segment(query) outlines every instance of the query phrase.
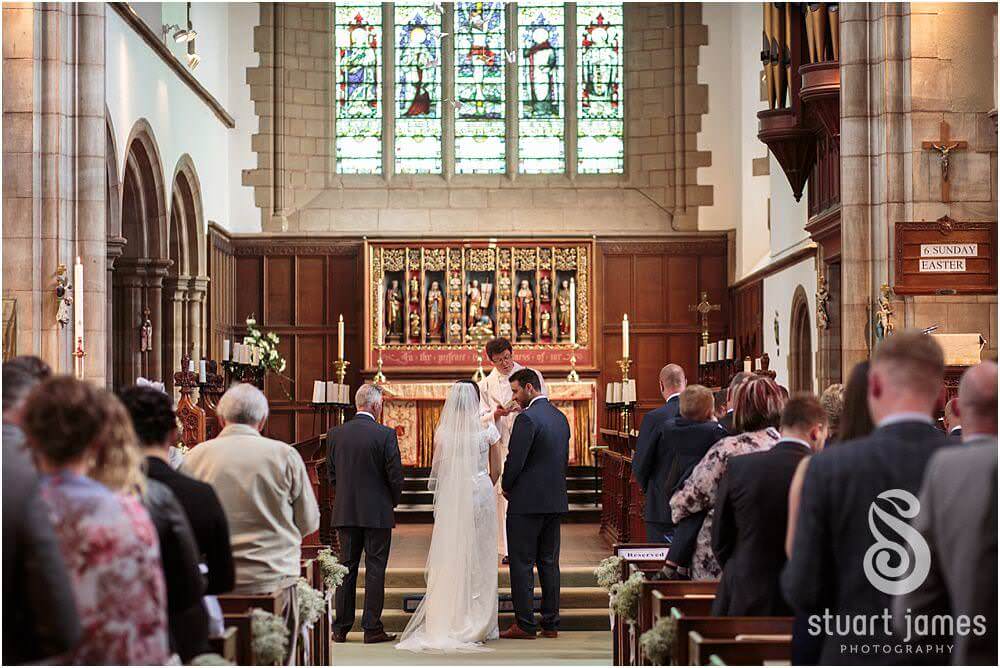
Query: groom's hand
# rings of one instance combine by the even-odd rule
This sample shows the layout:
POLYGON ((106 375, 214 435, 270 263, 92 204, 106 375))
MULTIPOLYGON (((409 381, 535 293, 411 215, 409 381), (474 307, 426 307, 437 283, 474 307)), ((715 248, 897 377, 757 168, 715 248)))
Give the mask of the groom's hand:
POLYGON ((494 420, 504 417, 514 412, 502 405, 498 405, 493 414, 494 420))

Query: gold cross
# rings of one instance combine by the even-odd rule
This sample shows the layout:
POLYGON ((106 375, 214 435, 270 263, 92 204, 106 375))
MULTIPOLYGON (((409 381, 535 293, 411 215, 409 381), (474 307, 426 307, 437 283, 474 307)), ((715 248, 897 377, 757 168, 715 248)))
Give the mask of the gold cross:
POLYGON ((924 150, 931 150, 939 154, 939 158, 942 176, 941 187, 941 202, 950 202, 950 182, 949 178, 950 158, 951 152, 968 148, 967 142, 959 140, 954 141, 950 139, 949 127, 947 121, 940 121, 940 139, 936 140, 923 141, 921 145, 924 150))
POLYGON ((701 317, 702 331, 702 336, 703 344, 707 346, 709 339, 709 333, 708 318, 711 311, 721 311, 721 306, 717 304, 711 304, 708 299, 707 291, 702 291, 700 297, 700 302, 695 305, 689 305, 688 310, 699 313, 701 317))

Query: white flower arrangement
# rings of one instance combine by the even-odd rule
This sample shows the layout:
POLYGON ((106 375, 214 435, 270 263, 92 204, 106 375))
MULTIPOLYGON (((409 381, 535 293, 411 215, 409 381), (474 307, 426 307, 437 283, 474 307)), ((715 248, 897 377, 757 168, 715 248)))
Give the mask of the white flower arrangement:
POLYGON ((317 557, 324 579, 324 582, 328 590, 335 590, 343 581, 348 572, 347 567, 341 564, 330 548, 324 548, 318 552, 317 557))
POLYGON ((645 655, 653 665, 669 665, 673 663, 673 650, 676 634, 676 621, 671 617, 663 617, 649 630, 642 634, 639 641, 645 655))
POLYGON ((192 659, 190 665, 197 666, 230 666, 235 665, 216 653, 205 653, 196 656, 192 659))
POLYGON ((299 614, 300 621, 303 626, 311 628, 322 616, 326 610, 326 602, 322 594, 310 585, 305 579, 300 577, 297 582, 297 587, 299 614))
POLYGON ((599 586, 609 591, 614 584, 620 582, 622 571, 623 558, 614 554, 602 560, 594 572, 599 586))
POLYGON ((641 573, 637 572, 623 582, 613 584, 610 591, 611 600, 610 605, 616 616, 630 622, 636 621, 638 611, 640 585, 644 579, 641 573))
POLYGON ((277 374, 283 373, 286 367, 286 361, 281 356, 278 350, 279 338, 276 334, 272 332, 265 334, 258 328, 255 318, 252 314, 246 319, 247 333, 243 340, 243 344, 249 347, 253 354, 254 365, 259 367, 265 371, 270 371, 277 374))
POLYGON ((252 649, 256 665, 279 665, 284 663, 289 644, 289 630, 282 619, 272 613, 255 608, 251 613, 252 649))

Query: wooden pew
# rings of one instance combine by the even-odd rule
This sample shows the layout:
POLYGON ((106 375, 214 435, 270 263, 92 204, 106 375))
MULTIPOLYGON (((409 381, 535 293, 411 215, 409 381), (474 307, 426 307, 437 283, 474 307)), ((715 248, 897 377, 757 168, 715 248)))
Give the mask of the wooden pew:
MULTIPOLYGON (((630 576, 635 570, 649 574, 655 573, 661 568, 668 552, 669 546, 663 544, 643 543, 615 543, 612 548, 612 554, 623 558, 622 571, 619 577, 623 580, 630 576)), ((612 627, 613 665, 623 665, 623 656, 627 653, 626 649, 630 647, 630 640, 629 625, 616 617, 612 627)))
POLYGON ((791 635, 753 634, 742 634, 734 638, 706 638, 696 631, 691 631, 688 637, 690 665, 720 665, 762 665, 766 662, 790 662, 791 654, 791 635))
POLYGON ((250 612, 244 613, 223 613, 223 618, 227 629, 232 628, 235 632, 235 664, 240 665, 255 665, 252 644, 252 626, 250 612))
MULTIPOLYGON (((636 630, 636 638, 641 638, 642 634, 651 629, 659 618, 674 612, 680 615, 710 615, 719 581, 682 581, 646 581, 641 584, 636 630)), ((635 661, 635 665, 649 665, 641 646, 637 646, 635 661)))
POLYGON ((255 665, 252 647, 252 639, 251 610, 256 608, 281 616, 277 594, 227 594, 218 596, 218 600, 223 613, 224 622, 226 627, 232 626, 236 627, 237 637, 237 656, 239 665, 255 665))
POLYGON ((788 617, 733 617, 685 616, 674 614, 676 626, 675 644, 672 655, 678 665, 685 665, 693 661, 689 653, 689 639, 692 632, 697 633, 702 639, 734 639, 738 636, 753 635, 791 636, 794 618, 788 617))

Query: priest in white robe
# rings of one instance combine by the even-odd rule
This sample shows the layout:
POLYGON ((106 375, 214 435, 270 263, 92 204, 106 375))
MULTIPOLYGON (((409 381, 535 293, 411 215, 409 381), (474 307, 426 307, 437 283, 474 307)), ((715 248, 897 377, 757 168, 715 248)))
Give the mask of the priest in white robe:
MULTIPOLYGON (((509 376, 523 367, 514 360, 511 342, 505 338, 497 338, 489 341, 486 346, 486 354, 493 365, 493 369, 479 385, 482 411, 485 419, 493 420, 500 434, 500 441, 494 446, 500 449, 499 460, 501 464, 506 461, 511 433, 514 421, 520 409, 512 398, 509 376)), ((500 480, 498 476, 496 485, 498 529, 498 553, 506 562, 507 556, 506 515, 508 503, 500 488, 500 480)), ((547 394, 545 381, 540 372, 536 369, 540 382, 542 395, 547 394)), ((502 476, 502 469, 498 474, 502 476)))

